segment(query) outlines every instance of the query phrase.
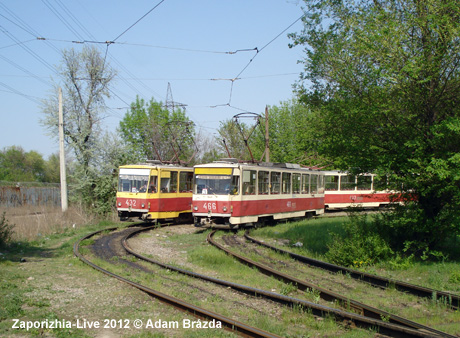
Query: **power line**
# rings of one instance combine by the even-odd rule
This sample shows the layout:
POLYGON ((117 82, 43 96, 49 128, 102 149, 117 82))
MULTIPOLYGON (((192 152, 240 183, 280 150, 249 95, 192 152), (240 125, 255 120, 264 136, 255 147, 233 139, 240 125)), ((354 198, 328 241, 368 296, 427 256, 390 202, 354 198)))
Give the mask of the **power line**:
POLYGON ((9 90, 9 92, 22 96, 33 102, 37 104, 41 104, 41 103, 38 98, 25 94, 17 90, 2 82, 0 82, 0 85, 9 90))
POLYGON ((70 31, 76 36, 81 39, 83 39, 83 38, 79 33, 79 32, 75 30, 61 13, 47 0, 42 0, 42 3, 57 17, 67 28, 70 31))
POLYGON ((123 45, 137 47, 144 47, 160 49, 173 50, 179 51, 200 53, 217 54, 233 55, 242 52, 246 52, 257 51, 257 48, 241 49, 236 50, 232 51, 222 51, 214 50, 198 49, 178 47, 164 46, 145 44, 140 43, 118 42, 108 40, 106 41, 99 41, 94 39, 90 40, 85 39, 75 40, 58 39, 41 37, 40 40, 46 40, 50 41, 63 42, 77 44, 91 44, 110 45, 114 44, 119 45, 123 45))
POLYGON ((30 76, 43 83, 47 85, 49 84, 48 82, 39 77, 33 73, 24 68, 13 61, 9 59, 2 55, 0 55, 0 59, 1 59, 18 69, 22 71, 30 76))
POLYGON ((303 15, 302 15, 286 28, 271 40, 260 49, 258 49, 257 48, 256 53, 254 56, 242 70, 238 74, 235 78, 238 78, 248 67, 259 53, 272 43, 279 37, 295 24, 299 21, 305 16, 303 15))
MULTIPOLYGON (((75 24, 90 40, 85 39, 83 35, 75 29, 58 9, 50 4, 48 0, 41 0, 65 26, 72 32, 73 32, 80 41, 57 40, 42 38, 42 40, 60 41, 76 43, 85 43, 89 41, 100 45, 105 44, 105 49, 99 48, 104 57, 104 68, 108 56, 119 68, 129 74, 138 84, 149 92, 154 92, 153 90, 139 80, 121 63, 108 51, 109 47, 113 42, 109 41, 101 42, 96 41, 96 38, 85 27, 60 0, 54 0, 61 9, 75 24)), ((128 87, 135 92, 138 93, 141 91, 119 74, 117 77, 128 87)), ((116 94, 112 91, 113 95, 120 99, 120 96, 116 94)))
POLYGON ((36 39, 29 39, 31 40, 22 41, 9 45, 1 47, 0 48, 0 49, 4 49, 12 47, 19 45, 28 43, 32 41, 36 41, 36 39))
MULTIPOLYGON (((0 14, 1 18, 2 17, 13 24, 29 34, 35 37, 37 36, 34 34, 29 30, 28 30, 22 26, 5 16, 6 15, 0 14)), ((0 5, 3 6, 1 3, 0 5)))
POLYGON ((161 1, 145 14, 133 24, 129 27, 127 29, 114 39, 113 40, 114 43, 117 40, 128 31, 144 18, 154 10, 161 4, 166 0, 161 0, 161 1))
MULTIPOLYGON (((51 65, 44 59, 28 47, 23 44, 13 35, 6 30, 1 31, 6 35, 12 40, 14 41, 22 48, 28 53, 54 73, 56 72, 55 68, 51 65)), ((0 28, 4 28, 1 25, 0 28)))
POLYGON ((55 0, 59 7, 61 7, 61 8, 80 29, 80 30, 88 36, 92 36, 92 34, 86 28, 73 14, 61 0, 55 0))
POLYGON ((261 48, 262 49, 255 48, 254 50, 256 51, 255 55, 251 58, 244 68, 232 79, 227 79, 231 81, 230 89, 229 98, 227 105, 231 107, 232 96, 233 94, 233 89, 235 81, 240 79, 241 74, 245 71, 257 56, 258 54, 272 43, 290 28, 304 17, 304 15, 302 15, 282 31, 278 34, 261 48))
MULTIPOLYGON (((2 3, 0 3, 0 7, 8 14, 15 19, 15 20, 20 23, 16 23, 10 19, 3 16, 4 17, 9 21, 36 38, 38 40, 45 40, 43 39, 42 39, 40 34, 31 27, 28 23, 23 20, 2 3)), ((47 45, 54 50, 59 54, 60 52, 55 46, 50 43, 50 42, 46 41, 47 45)))

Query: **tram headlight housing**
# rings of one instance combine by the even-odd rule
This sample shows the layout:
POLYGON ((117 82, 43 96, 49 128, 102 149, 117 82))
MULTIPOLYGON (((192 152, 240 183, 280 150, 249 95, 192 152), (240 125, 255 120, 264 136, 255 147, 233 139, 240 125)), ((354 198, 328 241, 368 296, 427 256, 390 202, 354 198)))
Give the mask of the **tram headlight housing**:
POLYGON ((198 207, 195 205, 193 208, 194 211, 198 211, 198 207))
POLYGON ((118 207, 121 207, 122 203, 120 202, 118 202, 118 207))
POLYGON ((223 211, 226 212, 227 211, 227 207, 225 206, 223 206, 223 211))

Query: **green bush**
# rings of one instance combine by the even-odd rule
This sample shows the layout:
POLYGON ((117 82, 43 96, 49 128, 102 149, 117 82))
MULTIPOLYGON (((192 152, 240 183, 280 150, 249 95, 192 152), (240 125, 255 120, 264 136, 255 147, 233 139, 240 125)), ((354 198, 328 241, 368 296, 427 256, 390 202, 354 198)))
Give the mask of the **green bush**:
POLYGON ((6 247, 11 240, 11 238, 14 232, 13 230, 14 226, 13 224, 9 224, 8 220, 5 217, 5 212, 3 212, 3 213, 0 220, 0 248, 6 247))
POLYGON ((458 250, 454 247, 458 245, 455 239, 458 232, 454 229, 457 221, 445 219, 443 221, 440 216, 435 220, 429 218, 416 202, 409 202, 402 206, 398 206, 391 210, 380 214, 374 218, 375 227, 376 232, 387 242, 394 251, 408 256, 412 255, 423 260, 440 261, 446 260, 450 256, 454 256, 458 255, 458 250), (453 248, 448 248, 449 244, 453 248))
POLYGON ((325 256, 332 262, 339 265, 346 266, 360 267, 376 263, 385 259, 391 256, 393 252, 388 244, 374 229, 374 223, 369 221, 366 215, 356 215, 351 212, 349 221, 344 224, 345 235, 331 234, 333 239, 331 244, 328 245, 329 250, 325 256))

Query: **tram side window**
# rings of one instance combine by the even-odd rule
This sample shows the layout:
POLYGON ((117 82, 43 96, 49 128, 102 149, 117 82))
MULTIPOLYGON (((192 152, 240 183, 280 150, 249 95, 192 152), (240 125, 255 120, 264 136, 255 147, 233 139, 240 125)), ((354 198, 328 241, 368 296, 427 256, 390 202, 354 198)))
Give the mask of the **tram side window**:
POLYGON ((340 177, 340 190, 343 191, 348 191, 355 190, 355 176, 351 175, 344 175, 340 177))
POLYGON ((161 178, 161 182, 160 191, 163 193, 177 192, 177 186, 178 172, 176 171, 171 171, 170 173, 170 177, 163 177, 161 178))
POLYGON ((338 189, 339 176, 325 176, 325 190, 328 191, 337 191, 338 189))
POLYGON ((292 177, 292 184, 293 192, 294 194, 298 194, 300 193, 301 181, 301 175, 299 174, 293 174, 292 177))
POLYGON ((192 192, 193 172, 180 172, 179 189, 180 192, 183 193, 188 192, 192 192))
POLYGON ((258 174, 258 193, 260 194, 267 195, 269 192, 269 172, 265 171, 259 171, 258 174))
POLYGON ((310 175, 308 174, 302 174, 301 192, 303 194, 307 194, 311 191, 309 191, 310 179, 310 175))
POLYGON ((150 180, 149 184, 148 193, 156 193, 157 191, 157 176, 150 176, 150 180))
POLYGON ((317 194, 318 192, 318 175, 311 175, 311 181, 310 188, 311 194, 317 194))
POLYGON ((161 181, 160 188, 160 192, 164 193, 168 193, 169 192, 169 188, 170 178, 162 177, 160 183, 161 181))
POLYGON ((279 194, 280 192, 280 185, 281 173, 279 172, 271 172, 270 178, 271 182, 271 186, 270 193, 273 194, 279 194))
POLYGON ((232 195, 238 195, 239 193, 239 176, 235 176, 237 175, 233 176, 232 175, 231 188, 229 192, 232 195))
POLYGON ((362 175, 357 177, 357 189, 360 190, 371 190, 372 188, 372 176, 370 175, 362 175))
POLYGON ((285 194, 290 194, 291 192, 291 173, 282 173, 282 193, 285 194))
POLYGON ((324 183, 325 176, 323 175, 318 175, 318 188, 317 190, 318 194, 324 194, 324 189, 325 181, 324 183))
POLYGON ((169 192, 172 193, 177 193, 178 183, 178 172, 176 171, 172 171, 171 174, 170 188, 169 192))
POLYGON ((244 171, 243 172, 243 194, 246 195, 254 195, 256 192, 256 178, 257 172, 254 170, 246 170, 244 171))

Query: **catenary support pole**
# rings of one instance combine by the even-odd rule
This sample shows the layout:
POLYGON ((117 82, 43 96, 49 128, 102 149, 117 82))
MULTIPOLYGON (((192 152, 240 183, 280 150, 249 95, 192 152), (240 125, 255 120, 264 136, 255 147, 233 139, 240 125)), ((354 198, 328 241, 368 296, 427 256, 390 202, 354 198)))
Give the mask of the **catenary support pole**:
POLYGON ((67 191, 66 174, 65 160, 64 139, 64 127, 63 118, 62 95, 62 91, 59 87, 59 135, 60 157, 60 174, 61 196, 61 204, 62 212, 67 211, 68 207, 67 191))
POLYGON ((269 145, 269 123, 268 110, 268 106, 266 106, 265 111, 265 156, 265 162, 270 162, 269 145))

